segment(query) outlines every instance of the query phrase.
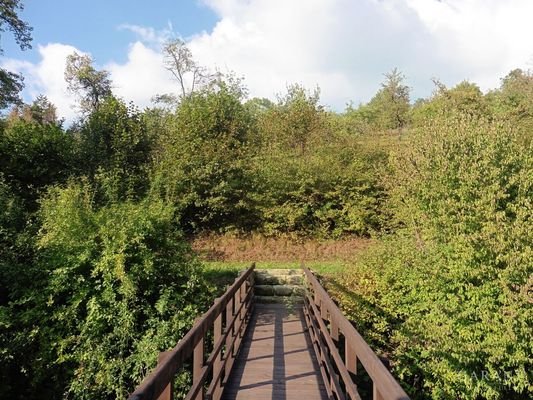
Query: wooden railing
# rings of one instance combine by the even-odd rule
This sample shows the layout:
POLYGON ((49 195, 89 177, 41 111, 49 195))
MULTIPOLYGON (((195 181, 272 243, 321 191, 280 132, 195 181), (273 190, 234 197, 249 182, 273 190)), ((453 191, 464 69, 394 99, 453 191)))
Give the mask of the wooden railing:
POLYGON ((357 361, 359 360, 368 375, 372 380, 374 400, 409 400, 408 396, 376 355, 353 326, 345 317, 310 270, 303 266, 306 279, 306 294, 304 298, 304 315, 329 398, 338 399, 361 399, 353 379, 357 374, 357 361), (338 349, 341 336, 344 336, 344 349, 338 349))
POLYGON ((176 374, 180 371, 186 362, 192 357, 193 382, 192 387, 186 397, 187 400, 220 399, 224 385, 228 378, 252 311, 253 303, 254 269, 256 265, 252 266, 240 275, 222 297, 218 298, 210 309, 200 318, 196 321, 194 326, 174 348, 167 352, 160 353, 157 367, 140 385, 129 397, 129 400, 171 400, 173 395, 172 383, 176 374), (206 359, 204 352, 209 332, 213 332, 213 349, 206 359))

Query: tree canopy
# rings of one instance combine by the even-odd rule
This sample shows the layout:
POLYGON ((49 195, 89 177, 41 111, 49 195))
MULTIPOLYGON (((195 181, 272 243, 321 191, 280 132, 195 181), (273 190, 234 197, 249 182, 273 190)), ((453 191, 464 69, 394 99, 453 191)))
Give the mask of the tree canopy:
MULTIPOLYGON (((23 10, 23 5, 21 0, 0 0, 0 32, 10 31, 13 35, 16 42, 22 50, 30 49, 32 39, 31 35, 32 29, 27 22, 23 21, 19 18, 18 13, 23 10)), ((20 102, 19 92, 24 88, 23 77, 19 74, 14 73, 1 68, 0 71, 0 110, 5 108, 11 104, 15 104, 20 102)), ((3 50, 0 46, 0 54, 3 54, 3 50)))

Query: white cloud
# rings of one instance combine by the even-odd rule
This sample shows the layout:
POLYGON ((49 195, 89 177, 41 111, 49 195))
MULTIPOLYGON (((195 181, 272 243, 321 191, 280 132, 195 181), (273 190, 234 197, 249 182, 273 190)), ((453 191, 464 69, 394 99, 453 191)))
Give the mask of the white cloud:
POLYGON ((11 59, 7 59, 1 66, 15 72, 22 73, 25 78, 25 96, 26 100, 33 99, 40 94, 46 95, 51 102, 56 106, 60 117, 64 117, 68 121, 72 121, 76 116, 76 111, 73 106, 75 103, 75 99, 73 95, 67 91, 67 85, 64 78, 64 72, 66 64, 66 57, 76 51, 79 55, 84 53, 72 46, 57 43, 53 43, 43 46, 39 44, 38 51, 41 57, 40 62, 33 64, 29 62, 11 59))
POLYGON ((148 27, 131 24, 122 24, 118 26, 118 30, 124 30, 129 31, 133 33, 138 36, 139 40, 144 43, 157 46, 161 46, 166 40, 174 36, 173 31, 172 24, 169 22, 167 28, 161 30, 157 30, 151 27, 148 27))
POLYGON ((161 53, 151 48, 140 42, 136 42, 129 47, 127 62, 120 64, 113 62, 106 65, 103 67, 110 72, 113 85, 113 92, 120 97, 128 101, 133 101, 138 107, 145 107, 151 105, 151 99, 154 95, 172 92, 177 88, 176 83, 170 79, 169 73, 163 66, 163 57, 161 53))
MULTIPOLYGON (((224 71, 229 69, 244 77, 252 96, 273 97, 276 93, 283 92, 288 83, 301 83, 310 88, 321 86, 323 103, 341 110, 348 101, 368 101, 378 88, 384 73, 396 67, 404 72, 413 91, 413 98, 430 95, 432 88, 431 77, 437 77, 450 86, 464 79, 473 80, 485 90, 499 85, 499 80, 512 69, 533 67, 533 25, 530 21, 533 10, 533 0, 314 0, 298 1, 276 0, 202 0, 205 4, 217 13, 219 20, 211 32, 201 32, 187 40, 194 56, 201 64, 224 71)), ((149 105, 152 95, 171 92, 177 87, 163 67, 160 47, 164 40, 173 35, 171 24, 162 30, 132 25, 123 25, 118 28, 136 33, 138 40, 129 45, 127 59, 123 64, 110 60, 104 67, 110 71, 116 94, 141 106, 149 105)), ((73 117, 72 97, 67 94, 63 78, 65 59, 75 48, 67 45, 51 44, 39 47, 42 60, 36 64, 9 59, 4 65, 25 74, 30 95, 44 93, 57 105, 61 115, 73 117)))
MULTIPOLYGON (((340 109, 351 99, 360 100, 368 99, 377 89, 384 73, 397 66, 410 75, 409 70, 413 64, 423 66, 426 62, 414 58, 412 48, 427 54, 431 48, 431 41, 424 26, 414 12, 402 1, 377 2, 370 0, 362 0, 355 2, 349 0, 292 2, 280 0, 226 1, 211 0, 207 3, 221 14, 221 19, 211 33, 205 33, 193 38, 190 44, 194 55, 207 64, 217 64, 244 74, 253 94, 270 97, 275 92, 283 91, 287 83, 298 82, 308 86, 320 85, 324 102, 340 109)), ((428 81, 431 75, 425 74, 428 81)))
MULTIPOLYGON (((76 120, 79 115, 76 96, 69 92, 64 77, 67 56, 75 52, 79 54, 87 54, 73 46, 57 43, 37 47, 41 60, 35 64, 25 61, 13 59, 7 59, 2 63, 2 67, 21 74, 25 77, 25 88, 23 94, 26 102, 29 102, 40 94, 44 94, 57 107, 58 115, 66 120, 67 125, 76 120)), ((110 72, 113 85, 113 90, 115 94, 127 101, 133 101, 138 107, 145 107, 151 105, 151 98, 156 94, 170 93, 177 84, 171 80, 168 73, 163 67, 163 58, 161 53, 140 42, 134 42, 129 48, 127 61, 122 65, 112 61, 102 67, 110 72)))
POLYGON ((436 77, 451 85, 468 78, 486 89, 499 85, 499 79, 512 69, 518 67, 526 68, 533 58, 533 25, 530 21, 533 11, 533 2, 529 0, 442 0, 310 0, 303 2, 280 0, 203 0, 220 16, 220 20, 211 33, 204 33, 192 38, 191 45, 194 54, 205 63, 223 66, 245 75, 252 94, 271 96, 272 91, 281 91, 287 82, 301 82, 309 86, 320 84, 325 102, 340 109, 348 99, 367 101, 378 88, 384 72, 398 66, 406 75, 416 97, 429 95, 432 89, 431 78, 436 77))
POLYGON ((530 20, 533 13, 533 2, 529 0, 451 0, 441 1, 407 0, 408 4, 412 7, 431 32, 436 48, 447 60, 446 64, 464 77, 473 80, 485 89, 497 86, 500 78, 514 68, 531 68, 533 59, 533 25, 530 20))

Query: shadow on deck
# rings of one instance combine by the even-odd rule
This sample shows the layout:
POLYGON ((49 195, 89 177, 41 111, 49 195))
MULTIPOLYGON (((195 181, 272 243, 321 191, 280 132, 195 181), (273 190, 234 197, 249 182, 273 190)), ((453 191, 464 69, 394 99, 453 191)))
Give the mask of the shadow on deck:
POLYGON ((328 398, 309 336, 305 328, 305 323, 302 308, 297 306, 293 307, 281 304, 257 304, 235 364, 221 398, 228 400, 241 399, 267 400, 279 400, 292 399, 303 396, 307 400, 324 399, 328 398))

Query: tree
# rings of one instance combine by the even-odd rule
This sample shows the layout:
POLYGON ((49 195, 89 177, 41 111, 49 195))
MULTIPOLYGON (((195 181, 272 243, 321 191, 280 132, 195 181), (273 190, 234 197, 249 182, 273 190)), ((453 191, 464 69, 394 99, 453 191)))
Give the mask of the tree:
POLYGON ((533 71, 524 71, 520 69, 515 69, 502 79, 501 87, 495 91, 489 92, 486 96, 489 104, 493 112, 504 119, 512 121, 521 130, 524 140, 531 141, 533 136, 533 71))
POLYGON ((452 88, 448 88, 438 80, 434 79, 433 81, 436 87, 433 96, 428 100, 417 101, 411 111, 411 117, 414 126, 420 126, 438 117, 445 116, 450 117, 455 114, 472 117, 481 117, 489 114, 483 94, 477 85, 468 81, 463 81, 452 88))
POLYGON ((244 106, 248 108, 252 115, 256 117, 273 108, 275 105, 270 99, 254 97, 246 102, 244 106))
POLYGON ((181 93, 181 97, 184 97, 210 82, 217 77, 218 74, 209 73, 205 67, 199 66, 193 58, 192 53, 183 40, 178 38, 169 41, 163 46, 164 60, 164 66, 173 76, 180 86, 181 93))
POLYGON ((57 124, 41 124, 31 120, 18 119, 11 121, 5 129, 0 131, 0 169, 5 175, 5 179, 15 193, 27 202, 26 206, 33 211, 36 207, 39 192, 47 186, 64 182, 71 172, 74 149, 74 141, 72 135, 68 134, 57 124))
POLYGON ((98 174, 106 175, 113 189, 113 200, 122 200, 126 194, 131 195, 140 194, 146 183, 146 175, 144 169, 150 160, 151 142, 141 114, 133 105, 128 105, 113 96, 108 96, 100 105, 84 122, 79 129, 79 158, 83 173, 88 175, 92 179, 98 174))
POLYGON ((247 228, 257 222, 252 199, 252 178, 250 174, 250 128, 251 118, 247 109, 242 103, 238 91, 221 83, 217 88, 199 90, 189 95, 182 100, 169 127, 169 132, 162 136, 162 143, 157 146, 163 149, 158 167, 159 174, 167 192, 178 206, 182 226, 189 231, 220 230, 235 228, 247 228))
POLYGON ((306 90, 303 86, 296 84, 288 86, 286 95, 278 96, 278 104, 263 113, 259 122, 264 132, 267 132, 265 139, 273 145, 279 145, 283 147, 289 147, 297 151, 298 155, 303 156, 306 152, 310 142, 322 135, 325 129, 324 120, 325 113, 323 107, 319 104, 320 96, 320 89, 318 88, 311 92, 306 90))
POLYGON ((99 71, 94 68, 92 58, 88 55, 80 55, 75 52, 68 56, 65 71, 65 79, 68 85, 68 90, 77 95, 80 99, 80 106, 81 111, 87 114, 96 110, 104 99, 112 94, 111 85, 111 81, 109 77, 109 72, 104 70, 99 71))
POLYGON ((10 121, 23 120, 27 122, 35 122, 39 124, 61 124, 57 117, 57 108, 50 102, 46 96, 41 94, 31 104, 16 105, 11 111, 8 118, 10 121))
MULTIPOLYGON (((0 32, 5 32, 7 29, 13 33, 16 42, 22 50, 31 49, 31 34, 32 28, 18 17, 17 13, 23 10, 23 6, 20 0, 0 0, 0 32)), ((5 109, 8 105, 20 102, 18 94, 23 88, 23 76, 10 72, 4 69, 0 69, 0 109, 5 109)), ((3 54, 3 50, 0 47, 0 54, 3 54)))
POLYGON ((368 106, 375 111, 375 123, 379 129, 402 129, 408 121, 409 106, 409 87, 403 83, 405 78, 403 74, 395 67, 391 72, 385 74, 385 80, 381 85, 382 87, 369 103, 368 106))

